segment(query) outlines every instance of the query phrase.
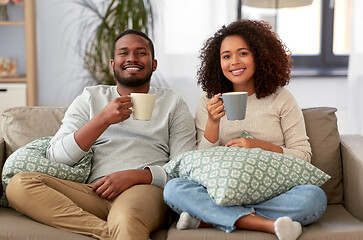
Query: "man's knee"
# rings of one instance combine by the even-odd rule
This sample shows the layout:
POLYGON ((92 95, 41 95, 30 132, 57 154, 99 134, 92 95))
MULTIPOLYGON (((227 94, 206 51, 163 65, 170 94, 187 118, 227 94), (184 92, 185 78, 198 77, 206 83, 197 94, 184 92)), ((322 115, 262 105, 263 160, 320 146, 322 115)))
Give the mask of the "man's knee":
POLYGON ((117 214, 109 214, 108 218, 107 223, 109 229, 109 233, 112 239, 148 239, 150 232, 149 225, 146 220, 145 216, 136 209, 130 209, 123 209, 123 211, 117 214))
POLYGON ((41 174, 33 172, 32 172, 24 172, 16 174, 12 177, 7 186, 6 191, 6 195, 9 200, 14 200, 23 197, 20 195, 22 195, 26 198, 26 194, 27 190, 33 188, 34 184, 39 184, 40 182, 39 178, 37 177, 41 174))
POLYGON ((162 196, 162 189, 149 185, 138 185, 140 186, 135 186, 121 194, 112 204, 108 217, 107 222, 110 234, 113 239, 148 239, 149 234, 154 231, 156 231, 166 225, 169 219, 169 209, 164 202, 162 196))

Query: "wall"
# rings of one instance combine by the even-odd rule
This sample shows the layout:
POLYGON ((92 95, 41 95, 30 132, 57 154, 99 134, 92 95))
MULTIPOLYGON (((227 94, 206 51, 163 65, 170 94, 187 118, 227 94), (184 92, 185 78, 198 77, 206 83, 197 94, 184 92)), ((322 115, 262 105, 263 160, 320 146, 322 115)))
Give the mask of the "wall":
MULTIPOLYGON (((38 63, 39 91, 39 105, 53 105, 60 106, 69 105, 76 96, 80 94, 83 88, 91 83, 86 80, 87 74, 82 68, 82 58, 78 55, 77 38, 77 18, 83 17, 77 5, 70 1, 54 0, 37 0, 37 21, 38 63)), ((341 133, 349 133, 349 122, 345 115, 347 108, 347 79, 343 77, 315 78, 307 78, 297 77, 293 78, 288 88, 295 96, 298 102, 301 107, 332 106, 337 108, 338 122, 341 133)), ((168 55, 158 52, 158 45, 156 45, 156 55, 158 59, 158 70, 152 81, 156 85, 169 86, 182 94, 189 105, 193 114, 195 112, 196 106, 201 90, 196 84, 196 74, 199 61, 196 55, 168 55)))

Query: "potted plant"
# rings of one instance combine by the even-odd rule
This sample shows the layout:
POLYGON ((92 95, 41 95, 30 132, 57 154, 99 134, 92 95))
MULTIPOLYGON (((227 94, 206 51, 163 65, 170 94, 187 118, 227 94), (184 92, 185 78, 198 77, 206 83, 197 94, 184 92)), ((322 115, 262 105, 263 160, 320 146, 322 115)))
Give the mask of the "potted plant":
POLYGON ((82 49, 84 62, 84 67, 90 74, 96 84, 106 84, 111 85, 116 83, 112 70, 109 63, 113 49, 113 42, 116 36, 123 31, 130 28, 142 31, 149 35, 152 31, 153 27, 153 10, 151 0, 109 0, 103 1, 89 0, 77 0, 76 3, 84 7, 82 11, 87 17, 80 18, 81 37, 79 42, 84 44, 84 37, 89 35, 91 29, 92 31, 90 38, 82 49), (89 17, 90 14, 95 17, 89 17))

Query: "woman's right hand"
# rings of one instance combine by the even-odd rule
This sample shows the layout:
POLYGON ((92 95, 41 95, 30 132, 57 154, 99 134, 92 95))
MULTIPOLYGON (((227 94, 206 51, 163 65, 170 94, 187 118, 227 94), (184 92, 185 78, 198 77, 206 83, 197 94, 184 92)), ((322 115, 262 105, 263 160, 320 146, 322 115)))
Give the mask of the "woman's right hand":
POLYGON ((220 93, 218 94, 217 94, 207 102, 206 107, 207 105, 208 116, 209 120, 213 121, 214 122, 219 122, 221 118, 225 115, 223 101, 219 98, 222 94, 220 93))

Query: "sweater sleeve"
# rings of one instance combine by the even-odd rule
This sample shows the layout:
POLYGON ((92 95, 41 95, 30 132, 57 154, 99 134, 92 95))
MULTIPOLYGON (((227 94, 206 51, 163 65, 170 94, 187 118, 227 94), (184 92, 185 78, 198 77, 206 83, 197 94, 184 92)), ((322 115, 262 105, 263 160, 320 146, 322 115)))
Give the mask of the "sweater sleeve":
POLYGON ((85 90, 82 95, 78 96, 68 108, 62 121, 62 125, 58 131, 52 139, 46 153, 47 158, 67 165, 72 166, 75 164, 83 157, 88 153, 84 151, 79 147, 74 138, 74 132, 83 126, 89 120, 88 103, 88 94, 85 90))
POLYGON ((289 155, 294 156, 309 162, 311 161, 311 155, 312 157, 311 149, 306 132, 305 124, 302 112, 300 108, 291 93, 286 90, 284 94, 280 94, 285 99, 282 106, 281 115, 281 125, 283 132, 285 144, 283 148, 283 153, 289 155))
POLYGON ((206 96, 206 93, 202 93, 199 98, 195 120, 196 127, 197 133, 197 143, 198 149, 205 149, 214 147, 219 146, 219 139, 214 143, 209 142, 204 136, 205 129, 208 118, 208 114, 206 106, 208 99, 206 96))
MULTIPOLYGON (((196 149, 196 139, 195 124, 194 119, 185 101, 184 101, 180 95, 175 105, 174 111, 171 115, 169 126, 169 160, 180 154, 189 151, 196 149)), ((152 176, 152 180, 151 184, 163 189, 166 183, 170 178, 166 173, 162 166, 146 166, 151 172, 152 176)))

